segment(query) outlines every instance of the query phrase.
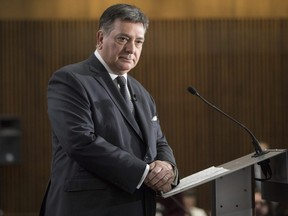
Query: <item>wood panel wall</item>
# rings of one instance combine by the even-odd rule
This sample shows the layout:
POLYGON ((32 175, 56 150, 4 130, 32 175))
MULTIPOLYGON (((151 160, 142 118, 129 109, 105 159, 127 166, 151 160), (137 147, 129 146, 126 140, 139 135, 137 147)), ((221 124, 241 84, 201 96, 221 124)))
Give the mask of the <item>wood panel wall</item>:
POLYGON ((111 5, 118 3, 126 3, 135 5, 142 9, 151 19, 176 19, 199 18, 262 18, 288 18, 288 4, 287 0, 202 0, 182 0, 178 1, 172 0, 145 0, 89 0, 33 0, 16 0, 10 1, 4 0, 0 0, 0 19, 76 19, 98 19, 104 10, 111 5))
MULTIPOLYGON (((185 91, 189 85, 194 85, 204 97, 243 123, 253 131, 258 139, 268 142, 271 148, 288 148, 287 138, 288 80, 288 19, 191 19, 189 20, 152 20, 150 25, 140 63, 131 74, 136 78, 149 90, 156 100, 162 127, 174 151, 182 177, 213 165, 218 165, 254 151, 249 135, 236 125, 209 108, 197 98, 185 91)), ((97 20, 75 20, 33 21, 1 20, 0 25, 0 68, 0 116, 16 116, 20 118, 22 127, 21 150, 21 163, 17 165, 0 165, 0 172, 0 206, 8 216, 36 216, 49 176, 51 152, 49 124, 46 113, 46 87, 49 78, 54 71, 64 65, 86 59, 95 49, 95 37, 97 26, 97 20)), ((203 186, 198 191, 199 205, 209 210, 209 186, 203 186)))

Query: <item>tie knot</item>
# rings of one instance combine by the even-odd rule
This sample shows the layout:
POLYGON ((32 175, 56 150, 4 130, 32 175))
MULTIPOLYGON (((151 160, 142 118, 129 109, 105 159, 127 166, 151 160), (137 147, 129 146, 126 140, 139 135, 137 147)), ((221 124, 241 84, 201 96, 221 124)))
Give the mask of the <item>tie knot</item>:
POLYGON ((117 76, 117 78, 116 78, 119 85, 121 86, 125 86, 126 84, 126 80, 124 76, 117 76))

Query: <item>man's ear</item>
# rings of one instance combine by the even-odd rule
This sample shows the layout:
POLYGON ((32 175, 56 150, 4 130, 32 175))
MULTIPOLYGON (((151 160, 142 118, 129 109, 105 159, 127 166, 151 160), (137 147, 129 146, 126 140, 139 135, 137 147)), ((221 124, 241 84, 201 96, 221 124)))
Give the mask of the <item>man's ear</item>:
POLYGON ((100 31, 97 31, 96 35, 97 43, 97 49, 100 50, 102 49, 104 35, 102 30, 98 30, 100 31))

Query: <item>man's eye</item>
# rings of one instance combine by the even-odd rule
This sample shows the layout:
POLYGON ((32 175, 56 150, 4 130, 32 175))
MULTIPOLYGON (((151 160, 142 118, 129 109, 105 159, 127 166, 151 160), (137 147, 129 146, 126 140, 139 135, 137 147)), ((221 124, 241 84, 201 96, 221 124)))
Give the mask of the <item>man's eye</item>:
POLYGON ((145 42, 141 40, 138 41, 136 41, 136 44, 141 45, 145 42))
POLYGON ((137 47, 141 47, 143 45, 144 41, 142 40, 136 40, 135 43, 136 48, 137 47))
POLYGON ((125 37, 118 37, 118 41, 124 43, 124 42, 128 42, 129 38, 125 37))

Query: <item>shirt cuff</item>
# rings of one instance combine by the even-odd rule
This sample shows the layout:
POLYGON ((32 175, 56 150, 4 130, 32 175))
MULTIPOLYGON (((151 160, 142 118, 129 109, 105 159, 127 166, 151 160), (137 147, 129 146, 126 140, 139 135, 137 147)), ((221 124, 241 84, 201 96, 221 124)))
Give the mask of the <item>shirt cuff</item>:
POLYGON ((146 177, 147 176, 150 169, 150 166, 147 164, 144 172, 141 179, 136 188, 139 189, 144 181, 146 177))
POLYGON ((173 168, 175 177, 173 182, 172 183, 173 186, 177 186, 178 185, 178 181, 179 177, 178 170, 174 165, 173 168))

